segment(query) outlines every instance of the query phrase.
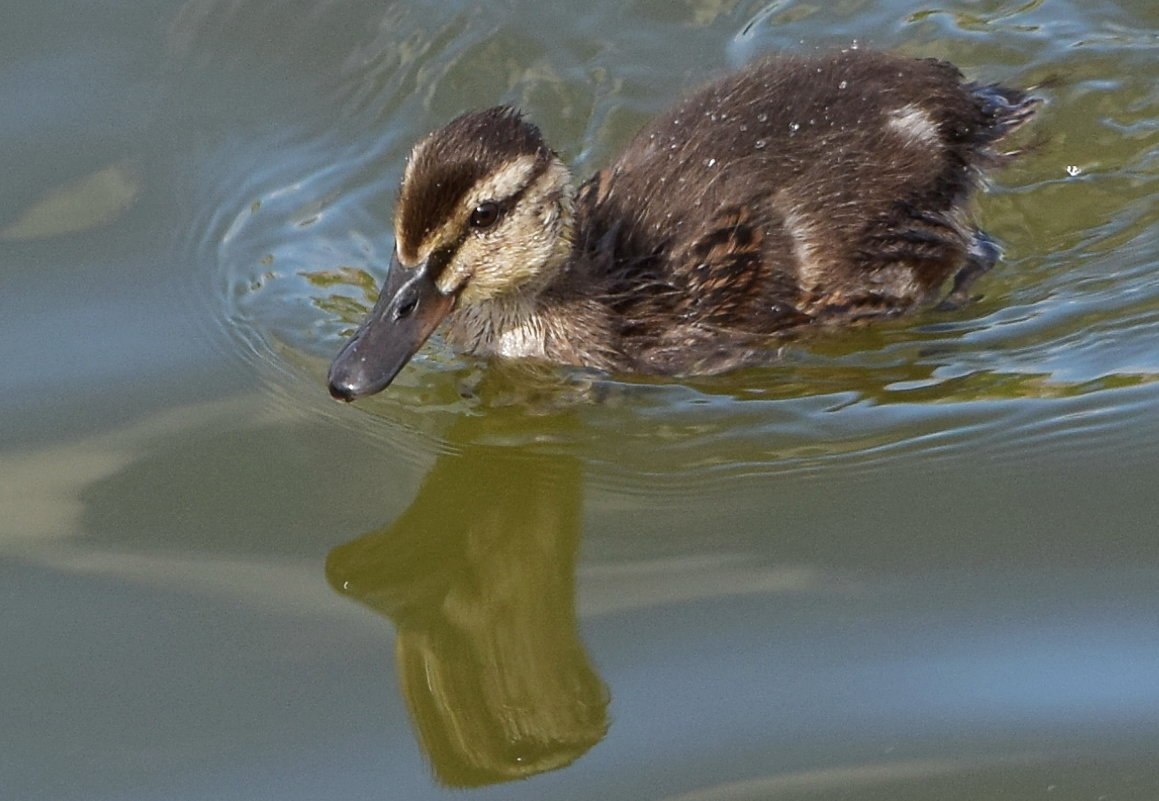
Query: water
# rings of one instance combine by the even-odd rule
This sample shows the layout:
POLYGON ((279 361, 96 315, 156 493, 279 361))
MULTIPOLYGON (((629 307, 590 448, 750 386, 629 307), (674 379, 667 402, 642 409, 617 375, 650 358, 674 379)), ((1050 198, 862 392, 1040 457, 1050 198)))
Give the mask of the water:
POLYGON ((1159 20, 1152 2, 902 3, 597 3, 579 11, 565 4, 203 0, 134 6, 61 0, 51 4, 5 3, 0 93, 6 178, 0 187, 1 359, 0 536, 4 593, 0 786, 15 799, 390 798, 456 797, 562 799, 1153 799, 1159 796, 1159 540, 1159 382, 1156 184, 1159 170, 1159 20), (1040 139, 1024 161, 995 175, 978 215, 1006 252, 971 306, 793 343, 779 365, 694 382, 616 381, 578 371, 511 369, 456 355, 434 341, 385 394, 348 408, 326 397, 325 364, 372 299, 391 249, 391 203, 409 144, 465 108, 513 101, 524 108, 581 176, 598 168, 681 89, 766 51, 877 46, 954 60, 973 78, 1041 88, 1040 139))

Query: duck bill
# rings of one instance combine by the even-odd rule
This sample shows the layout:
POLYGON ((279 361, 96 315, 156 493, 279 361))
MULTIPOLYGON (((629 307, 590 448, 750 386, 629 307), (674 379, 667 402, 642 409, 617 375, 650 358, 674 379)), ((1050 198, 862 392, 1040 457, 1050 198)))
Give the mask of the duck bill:
POLYGON ((455 303, 455 294, 442 294, 430 273, 428 263, 424 261, 415 269, 404 269, 394 255, 384 286, 373 308, 351 339, 344 345, 330 366, 328 377, 330 393, 334 398, 347 402, 376 393, 386 388, 447 315, 455 303))

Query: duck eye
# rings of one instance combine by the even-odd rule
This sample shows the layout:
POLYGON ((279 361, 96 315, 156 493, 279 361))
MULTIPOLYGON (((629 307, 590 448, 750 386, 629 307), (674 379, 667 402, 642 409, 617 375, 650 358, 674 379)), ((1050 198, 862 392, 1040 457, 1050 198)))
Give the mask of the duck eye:
POLYGON ((469 223, 472 228, 481 229, 487 228, 494 224, 498 219, 500 214, 500 209, 498 204, 492 201, 488 201, 479 204, 473 211, 469 219, 469 223))

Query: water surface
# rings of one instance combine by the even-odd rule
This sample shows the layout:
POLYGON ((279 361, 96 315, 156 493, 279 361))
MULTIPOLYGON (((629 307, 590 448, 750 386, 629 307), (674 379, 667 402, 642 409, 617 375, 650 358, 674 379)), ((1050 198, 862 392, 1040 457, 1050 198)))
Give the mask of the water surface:
POLYGON ((207 0, 132 5, 104 2, 19 3, 3 2, 0 141, 8 159, 0 200, 0 356, 3 636, 0 786, 17 799, 589 798, 718 801, 741 799, 1153 799, 1159 796, 1159 500, 1159 299, 1156 192, 1159 181, 1159 18, 1151 2, 896 3, 654 2, 590 4, 207 0), (683 384, 498 366, 456 355, 434 340, 385 394, 348 408, 326 397, 325 364, 373 298, 393 245, 389 215, 405 156, 413 140, 465 109, 507 101, 521 105, 582 177, 596 169, 684 88, 766 52, 853 46, 953 59, 973 79, 1039 86, 1045 101, 1032 154, 994 177, 977 215, 1006 251, 975 305, 791 343, 779 365, 683 384))

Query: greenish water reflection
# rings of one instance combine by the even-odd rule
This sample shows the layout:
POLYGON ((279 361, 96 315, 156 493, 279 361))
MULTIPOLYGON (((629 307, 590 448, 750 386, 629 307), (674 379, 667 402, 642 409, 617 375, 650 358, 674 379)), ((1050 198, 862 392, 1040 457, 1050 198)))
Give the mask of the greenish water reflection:
MULTIPOLYGON (((574 595, 576 558, 582 519, 582 478, 579 460, 571 456, 533 453, 479 442, 512 431, 527 435, 527 417, 513 406, 485 416, 464 416, 447 435, 454 450, 440 455, 409 508, 394 523, 330 551, 326 573, 333 587, 389 618, 397 628, 395 647, 399 679, 417 735, 439 779, 450 786, 473 786, 526 777, 569 764, 598 742, 607 731, 608 690, 595 671, 578 634, 574 595)), ((573 414, 534 418, 553 436, 579 425, 573 414)))

